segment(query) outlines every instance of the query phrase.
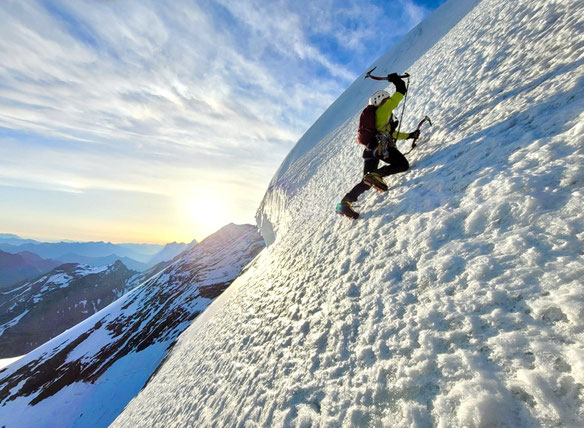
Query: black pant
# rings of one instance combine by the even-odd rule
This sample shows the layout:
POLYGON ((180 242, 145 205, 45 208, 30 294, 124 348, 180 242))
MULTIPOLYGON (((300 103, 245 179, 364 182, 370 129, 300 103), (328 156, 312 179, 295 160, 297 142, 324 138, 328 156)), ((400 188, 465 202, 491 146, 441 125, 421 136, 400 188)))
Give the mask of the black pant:
MULTIPOLYGON (((382 177, 388 176, 394 174, 407 171, 409 167, 409 163, 403 154, 396 148, 392 147, 388 147, 389 155, 381 160, 388 164, 378 169, 379 159, 375 158, 374 159, 372 151, 365 149, 363 154, 364 162, 364 175, 372 172, 376 172, 382 177)), ((350 202, 355 202, 361 194, 368 190, 371 186, 367 184, 362 181, 355 185, 351 191, 344 196, 343 200, 350 202)))

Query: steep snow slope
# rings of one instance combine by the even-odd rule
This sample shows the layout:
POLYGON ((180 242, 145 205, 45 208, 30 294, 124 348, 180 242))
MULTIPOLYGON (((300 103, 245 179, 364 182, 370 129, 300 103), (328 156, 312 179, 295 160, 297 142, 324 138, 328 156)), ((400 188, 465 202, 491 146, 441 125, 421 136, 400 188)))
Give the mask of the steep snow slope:
MULTIPOLYGON (((275 177, 258 216, 276 240, 213 306, 211 312, 185 332, 160 371, 114 422, 113 427, 156 426, 521 426, 584 426, 584 209, 583 191, 584 175, 584 8, 575 1, 483 0, 418 60, 415 47, 395 52, 395 58, 384 57, 378 72, 405 71, 388 65, 414 63, 407 69, 414 76, 408 101, 406 131, 428 112, 435 121, 431 134, 410 156, 411 171, 389 179, 390 190, 382 195, 371 192, 361 199, 363 218, 353 222, 334 213, 335 203, 361 178, 361 152, 355 141, 356 123, 366 95, 353 110, 351 119, 327 134, 326 138, 305 141, 275 177)), ((438 13, 449 14, 465 1, 448 1, 438 13)), ((365 95, 377 88, 371 81, 356 82, 365 95)))
POLYGON ((143 386, 159 365, 180 334, 205 307, 231 283, 265 245, 255 226, 248 225, 228 225, 209 237, 178 259, 171 265, 101 311, 28 354, 0 372, 0 427, 51 427, 56 426, 105 427, 115 418, 127 403, 143 386))

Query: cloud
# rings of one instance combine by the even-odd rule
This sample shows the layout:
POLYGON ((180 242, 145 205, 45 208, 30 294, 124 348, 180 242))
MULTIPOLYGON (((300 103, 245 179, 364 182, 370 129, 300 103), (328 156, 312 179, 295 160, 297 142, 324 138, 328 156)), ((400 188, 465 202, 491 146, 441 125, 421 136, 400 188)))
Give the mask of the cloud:
MULTIPOLYGON (((245 0, 241 2, 192 0, 130 2, 33 0, 25 2, 1 2, 0 12, 0 183, 75 191, 94 188, 163 194, 192 186, 209 186, 215 173, 239 190, 248 184, 258 203, 273 172, 300 136, 372 60, 387 47, 387 39, 406 32, 427 11, 409 1, 401 0, 400 12, 394 15, 368 1, 245 0)), ((251 220, 256 207, 245 207, 251 220)))

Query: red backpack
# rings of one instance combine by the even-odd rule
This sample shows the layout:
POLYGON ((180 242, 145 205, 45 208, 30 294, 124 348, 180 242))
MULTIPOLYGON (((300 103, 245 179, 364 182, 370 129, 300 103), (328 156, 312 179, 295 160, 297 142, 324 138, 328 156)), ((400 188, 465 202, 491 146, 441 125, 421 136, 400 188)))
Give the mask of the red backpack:
POLYGON ((362 112, 360 116, 359 126, 358 130, 357 139, 358 143, 362 145, 372 147, 376 140, 377 131, 376 126, 376 116, 375 114, 377 107, 373 105, 368 105, 362 112))

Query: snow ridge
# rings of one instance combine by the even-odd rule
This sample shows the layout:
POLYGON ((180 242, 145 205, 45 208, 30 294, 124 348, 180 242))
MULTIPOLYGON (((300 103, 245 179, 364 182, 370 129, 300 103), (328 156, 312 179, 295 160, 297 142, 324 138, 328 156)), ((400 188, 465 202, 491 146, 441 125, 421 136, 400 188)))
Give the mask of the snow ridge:
MULTIPOLYGON (((232 291, 202 324, 195 322, 183 335, 166 364, 114 422, 113 427, 154 426, 505 426, 513 427, 584 426, 584 315, 583 264, 584 102, 584 8, 571 1, 483 0, 421 57, 405 49, 377 62, 379 74, 400 71, 393 64, 411 64, 412 83, 404 129, 410 131, 424 114, 431 114, 434 126, 411 155, 409 172, 387 179, 391 189, 384 195, 370 192, 361 199, 362 220, 352 222, 333 213, 336 202, 361 178, 360 150, 355 141, 358 116, 367 99, 364 95, 352 109, 350 119, 329 132, 325 124, 315 133, 327 136, 303 143, 275 177, 257 216, 275 240, 234 284, 232 291)), ((466 2, 452 0, 444 5, 441 14, 452 13, 466 2)), ((379 88, 362 79, 354 84, 368 94, 379 88)))

